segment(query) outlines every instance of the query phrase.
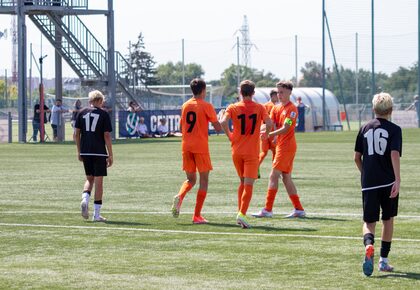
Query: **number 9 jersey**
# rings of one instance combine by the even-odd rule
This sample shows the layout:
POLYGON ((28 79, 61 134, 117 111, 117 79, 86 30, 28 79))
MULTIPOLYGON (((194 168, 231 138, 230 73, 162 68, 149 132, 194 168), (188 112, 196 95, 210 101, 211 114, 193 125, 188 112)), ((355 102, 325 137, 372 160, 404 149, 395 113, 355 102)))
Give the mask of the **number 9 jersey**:
POLYGON ((395 182, 395 177, 391 157, 391 151, 398 151, 401 157, 402 151, 402 132, 400 127, 393 123, 385 119, 377 118, 370 121, 359 130, 355 145, 355 151, 362 154, 362 174, 361 179, 362 187, 362 191, 370 190, 390 186, 395 182))
POLYGON ((99 108, 93 107, 82 109, 77 116, 75 127, 76 128, 80 129, 81 138, 81 142, 80 155, 101 156, 109 156, 106 150, 104 134, 106 132, 112 132, 112 127, 110 118, 107 112, 99 108))
POLYGON ((182 152, 201 153, 209 153, 208 136, 209 122, 217 122, 217 116, 214 107, 209 103, 201 99, 193 97, 183 104, 180 123, 182 135, 182 152))

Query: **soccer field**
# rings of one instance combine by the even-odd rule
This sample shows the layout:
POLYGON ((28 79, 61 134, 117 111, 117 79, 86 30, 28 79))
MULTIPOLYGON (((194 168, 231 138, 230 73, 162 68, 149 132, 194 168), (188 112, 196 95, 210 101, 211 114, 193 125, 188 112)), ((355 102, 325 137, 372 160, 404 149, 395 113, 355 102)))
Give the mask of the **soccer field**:
MULTIPOLYGON (((353 161, 353 153, 356 131, 297 134, 298 148, 294 169, 294 179, 308 218, 289 220, 282 217, 293 209, 282 186, 275 201, 274 219, 250 219, 253 228, 245 231, 236 225, 237 193, 238 179, 231 160, 229 144, 225 136, 210 136, 210 147, 213 165, 207 198, 202 213, 211 223, 204 225, 192 225, 191 218, 195 202, 196 187, 186 196, 179 219, 174 219, 170 212, 173 197, 186 177, 181 170, 180 138, 119 140, 114 144, 114 164, 109 170, 104 183, 104 203, 102 213, 110 221, 105 224, 82 220, 79 209, 84 173, 82 164, 77 160, 75 145, 70 142, 62 144, 1 144, 0 150, 0 289, 28 288, 51 289, 85 288, 90 289, 332 289, 420 289, 420 208, 419 203, 420 129, 403 129, 403 156, 401 160, 402 180, 399 213, 395 223, 395 230, 390 259, 397 272, 392 273, 380 273, 376 270, 380 247, 379 226, 376 238, 375 272, 369 279, 363 275, 361 265, 364 253, 361 230, 361 209, 360 176, 353 161)), ((259 210, 264 204, 270 166, 268 155, 261 169, 262 178, 256 181, 249 213, 259 210)))

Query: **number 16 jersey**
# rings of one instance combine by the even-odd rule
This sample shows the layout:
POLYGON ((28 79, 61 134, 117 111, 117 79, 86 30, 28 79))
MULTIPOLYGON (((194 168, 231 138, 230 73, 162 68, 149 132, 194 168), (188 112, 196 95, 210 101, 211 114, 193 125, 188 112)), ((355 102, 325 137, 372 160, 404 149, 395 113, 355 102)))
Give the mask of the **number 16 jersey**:
POLYGON ((201 153, 209 153, 208 138, 208 134, 209 122, 217 122, 217 116, 214 107, 210 103, 193 97, 183 104, 180 123, 181 124, 182 138, 182 152, 201 153))
POLYGON ((377 118, 370 121, 360 129, 356 140, 355 151, 362 154, 362 176, 361 174, 362 191, 391 186, 395 181, 395 177, 391 157, 391 151, 398 151, 401 157, 402 151, 402 132, 400 127, 393 123, 385 119, 377 118))
POLYGON ((75 124, 75 128, 80 129, 81 137, 81 150, 80 155, 103 156, 107 157, 108 155, 106 150, 104 134, 106 132, 112 132, 112 127, 110 118, 107 112, 99 108, 92 107, 90 108, 86 108, 79 112, 77 116, 75 124))

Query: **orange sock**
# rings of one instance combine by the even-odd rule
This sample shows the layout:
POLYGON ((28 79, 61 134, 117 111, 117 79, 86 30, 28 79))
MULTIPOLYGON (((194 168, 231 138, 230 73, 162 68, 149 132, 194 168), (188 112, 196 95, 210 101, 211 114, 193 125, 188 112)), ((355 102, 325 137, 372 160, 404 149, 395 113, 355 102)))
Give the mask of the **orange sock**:
POLYGON ((268 152, 269 151, 264 152, 263 150, 261 153, 260 151, 259 158, 259 165, 261 165, 261 164, 265 158, 268 152))
POLYGON ((240 211, 241 207, 242 200, 242 196, 244 191, 244 183, 241 182, 238 188, 238 193, 237 191, 238 199, 238 211, 240 211))
POLYGON ((206 197, 207 192, 203 190, 198 190, 196 200, 196 204, 194 214, 194 216, 199 216, 201 215, 201 211, 206 197))
POLYGON ((245 184, 241 202, 240 212, 245 215, 246 215, 252 197, 253 189, 253 185, 249 184, 245 184))
POLYGON ((179 191, 178 195, 181 199, 182 201, 186 195, 191 189, 193 186, 187 181, 185 181, 181 187, 179 191))
POLYGON ((277 191, 277 189, 271 189, 269 188, 267 192, 266 199, 265 209, 268 211, 272 211, 273 206, 277 191))
POLYGON ((304 209, 301 204, 300 201, 298 194, 291 194, 293 195, 289 195, 289 197, 293 205, 296 210, 304 210, 304 209))

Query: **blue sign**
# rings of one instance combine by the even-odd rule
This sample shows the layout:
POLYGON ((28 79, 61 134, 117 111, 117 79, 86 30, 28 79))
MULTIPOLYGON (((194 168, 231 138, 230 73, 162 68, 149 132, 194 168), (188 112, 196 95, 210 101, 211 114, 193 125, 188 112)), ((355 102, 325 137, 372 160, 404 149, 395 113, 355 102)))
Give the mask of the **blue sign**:
MULTIPOLYGON (((119 111, 119 137, 134 137, 138 136, 137 129, 140 120, 140 116, 144 118, 144 123, 147 127, 149 134, 153 134, 158 133, 157 130, 160 123, 160 119, 166 119, 166 123, 170 132, 180 132, 181 109, 177 109, 173 110, 146 110, 139 112, 119 111)), ((214 129, 209 123, 209 133, 215 133, 214 129)), ((222 109, 216 109, 216 112, 218 112, 222 109)))

